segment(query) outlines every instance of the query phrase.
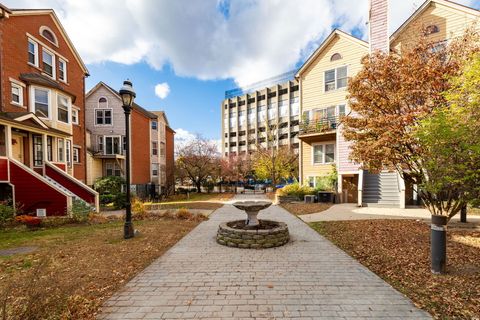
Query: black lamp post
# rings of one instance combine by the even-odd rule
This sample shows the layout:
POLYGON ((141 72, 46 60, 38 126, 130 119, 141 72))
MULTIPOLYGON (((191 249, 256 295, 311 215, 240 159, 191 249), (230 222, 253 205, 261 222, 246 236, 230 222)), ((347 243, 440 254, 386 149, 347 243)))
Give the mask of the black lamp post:
POLYGON ((130 117, 133 101, 136 95, 131 82, 127 79, 123 84, 122 88, 120 89, 119 93, 122 99, 123 107, 125 115, 126 141, 126 215, 124 227, 124 239, 134 238, 134 230, 132 222, 131 204, 130 185, 130 117))

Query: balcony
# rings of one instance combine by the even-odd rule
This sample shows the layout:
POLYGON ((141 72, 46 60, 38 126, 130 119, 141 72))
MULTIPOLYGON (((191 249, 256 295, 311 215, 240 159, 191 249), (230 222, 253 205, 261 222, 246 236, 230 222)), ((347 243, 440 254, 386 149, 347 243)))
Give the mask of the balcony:
POLYGON ((335 137, 336 130, 340 122, 339 117, 335 117, 321 118, 321 119, 302 121, 299 125, 299 138, 304 141, 308 142, 313 139, 318 140, 319 136, 323 140, 327 140, 335 137))

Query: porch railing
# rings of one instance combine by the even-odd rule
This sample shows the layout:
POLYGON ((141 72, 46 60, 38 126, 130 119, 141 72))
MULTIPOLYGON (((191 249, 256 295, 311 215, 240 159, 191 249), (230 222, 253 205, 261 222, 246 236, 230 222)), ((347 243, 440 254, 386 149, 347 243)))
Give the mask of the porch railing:
POLYGON ((307 134, 324 133, 329 133, 336 130, 340 122, 339 116, 334 116, 336 117, 331 117, 323 118, 315 120, 305 120, 300 123, 300 134, 303 135, 307 134))

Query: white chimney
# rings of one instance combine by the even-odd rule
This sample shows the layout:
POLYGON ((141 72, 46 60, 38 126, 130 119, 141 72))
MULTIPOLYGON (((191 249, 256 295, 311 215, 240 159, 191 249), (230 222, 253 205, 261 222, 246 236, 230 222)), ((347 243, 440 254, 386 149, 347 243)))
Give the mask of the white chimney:
POLYGON ((370 0, 369 25, 369 37, 370 51, 371 53, 377 50, 385 52, 389 52, 389 38, 388 34, 389 30, 388 23, 388 0, 370 0))

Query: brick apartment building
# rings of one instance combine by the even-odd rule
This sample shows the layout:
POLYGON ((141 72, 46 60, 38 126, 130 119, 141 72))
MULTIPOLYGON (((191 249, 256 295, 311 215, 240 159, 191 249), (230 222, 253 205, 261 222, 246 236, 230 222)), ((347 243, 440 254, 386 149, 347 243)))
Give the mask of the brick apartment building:
MULTIPOLYGON (((86 94, 87 159, 87 184, 92 186, 97 178, 108 176, 125 176, 125 147, 126 143, 125 126, 125 118, 121 98, 118 92, 110 86, 102 82, 100 82, 86 94)), ((134 102, 131 117, 131 183, 135 185, 137 195, 146 196, 156 194, 165 194, 171 185, 167 177, 173 174, 173 164, 169 163, 173 160, 173 131, 170 127, 165 113, 161 111, 148 111, 134 102)))
POLYGON ((11 200, 16 207, 26 213, 36 213, 41 216, 46 215, 63 215, 69 211, 74 199, 81 199, 98 208, 98 194, 83 183, 86 179, 85 112, 85 78, 89 73, 53 10, 11 10, 0 4, 0 200, 11 200))

